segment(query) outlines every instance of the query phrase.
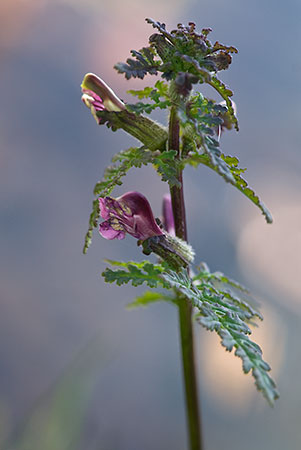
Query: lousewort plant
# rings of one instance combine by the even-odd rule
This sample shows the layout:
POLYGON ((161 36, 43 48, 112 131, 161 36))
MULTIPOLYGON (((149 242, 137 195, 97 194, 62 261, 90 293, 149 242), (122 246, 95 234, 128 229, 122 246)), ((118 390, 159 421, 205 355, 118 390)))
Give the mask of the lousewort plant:
POLYGON ((187 26, 180 24, 171 32, 167 31, 165 24, 149 19, 145 20, 157 31, 149 37, 149 45, 138 51, 133 50, 125 63, 117 63, 114 68, 128 79, 143 78, 147 75, 161 76, 154 86, 128 92, 142 101, 132 104, 124 104, 107 84, 94 74, 88 73, 82 83, 82 99, 89 108, 97 123, 101 125, 105 124, 114 131, 122 129, 140 141, 140 146, 121 151, 113 157, 113 164, 106 169, 102 180, 96 184, 94 191, 95 197, 84 248, 85 253, 91 242, 93 229, 98 227, 101 235, 107 239, 124 239, 127 233, 136 238, 144 254, 156 253, 158 261, 155 265, 148 260, 141 262, 126 262, 108 261, 114 268, 108 268, 102 273, 106 282, 121 285, 130 283, 134 286, 145 284, 150 288, 129 306, 142 306, 159 301, 168 301, 178 307, 190 448, 196 450, 202 449, 202 438, 198 400, 192 329, 193 319, 207 329, 218 334, 225 349, 241 358, 243 371, 252 373, 257 388, 272 406, 278 397, 276 386, 269 374, 270 366, 263 360, 261 348, 250 339, 251 331, 250 327, 257 318, 262 319, 261 314, 245 300, 249 291, 220 272, 211 273, 206 264, 202 263, 197 267, 191 267, 194 260, 194 251, 187 242, 187 234, 182 174, 187 164, 196 167, 204 165, 215 172, 236 188, 260 209, 268 223, 272 222, 271 214, 242 176, 245 169, 240 168, 238 158, 224 154, 220 148, 220 138, 225 130, 238 129, 235 104, 231 99, 233 93, 218 77, 219 72, 228 68, 237 49, 217 42, 212 44, 208 38, 211 29, 207 28, 198 33, 194 23, 190 22, 187 26), (122 184, 122 179, 132 167, 139 168, 150 163, 163 181, 168 183, 170 194, 163 198, 163 221, 155 219, 148 200, 140 192, 128 192, 115 199, 110 195, 114 188, 122 184), (205 97, 192 88, 200 84, 208 84, 221 96, 220 103, 205 97), (169 110, 169 119, 167 127, 159 124, 146 116, 157 108, 169 110))

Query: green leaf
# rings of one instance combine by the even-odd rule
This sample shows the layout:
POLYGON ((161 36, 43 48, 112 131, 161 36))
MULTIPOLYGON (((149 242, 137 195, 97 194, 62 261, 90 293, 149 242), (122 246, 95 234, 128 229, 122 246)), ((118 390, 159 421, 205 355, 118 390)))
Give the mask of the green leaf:
POLYGON ((174 150, 170 150, 164 152, 153 155, 152 163, 153 163, 158 173, 161 175, 162 181, 168 182, 171 187, 174 186, 180 187, 181 185, 178 179, 178 169, 180 166, 180 161, 175 158, 177 152, 174 150))
POLYGON ((155 152, 151 151, 143 146, 144 147, 134 147, 120 152, 113 156, 112 161, 116 163, 116 162, 120 162, 125 164, 128 169, 132 167, 140 168, 142 165, 146 165, 151 162, 152 162, 155 152))
POLYGON ((161 23, 150 18, 146 18, 145 21, 153 26, 153 28, 156 28, 162 35, 166 37, 172 42, 173 42, 173 40, 172 36, 166 29, 166 25, 163 23, 161 23))
POLYGON ((136 96, 140 99, 149 98, 150 95, 154 88, 152 87, 146 87, 142 90, 128 90, 127 93, 132 94, 130 95, 136 96))
MULTIPOLYGON (((151 151, 143 147, 139 148, 133 148, 119 153, 113 157, 112 162, 121 162, 124 168, 128 170, 132 167, 141 167, 142 165, 153 164, 157 171, 160 175, 162 180, 168 182, 172 186, 176 185, 181 186, 177 178, 177 172, 180 162, 175 159, 176 151, 172 150, 162 152, 158 151, 151 151)), ((96 185, 94 192, 95 194, 100 196, 108 194, 98 189, 99 185, 96 185)))
POLYGON ((248 373, 251 369, 257 389, 262 392, 267 401, 272 405, 279 396, 275 383, 269 375, 270 367, 262 358, 262 352, 259 346, 250 340, 251 330, 245 322, 249 317, 249 313, 238 304, 230 298, 225 298, 224 293, 214 288, 212 284, 205 283, 195 286, 185 271, 180 274, 170 271, 161 275, 170 286, 175 288, 187 297, 199 311, 196 317, 199 323, 209 330, 217 332, 221 339, 221 344, 230 352, 235 348, 235 355, 241 358, 244 372, 248 373))
POLYGON ((229 114, 235 127, 238 132, 239 130, 238 121, 235 115, 235 114, 230 97, 234 96, 233 95, 233 92, 228 88, 226 86, 223 82, 216 77, 212 77, 208 84, 212 86, 221 96, 225 101, 228 109, 229 114))
POLYGON ((124 74, 126 79, 134 78, 138 78, 143 79, 146 74, 157 75, 160 62, 154 59, 155 55, 155 51, 150 47, 144 47, 139 51, 131 50, 131 53, 134 59, 128 58, 125 63, 119 62, 114 67, 118 72, 124 74))
POLYGON ((209 158, 211 164, 215 169, 226 181, 232 183, 230 184, 235 184, 235 180, 232 173, 230 168, 225 161, 221 158, 221 151, 219 148, 219 143, 215 139, 210 136, 204 136, 204 140, 202 146, 205 152, 209 158))
POLYGON ((165 301, 172 303, 176 303, 177 301, 176 297, 158 292, 149 291, 145 291, 142 295, 137 297, 134 301, 127 305, 127 309, 131 309, 139 307, 145 307, 149 305, 150 304, 158 302, 165 301))
MULTIPOLYGON (((140 263, 108 261, 111 265, 122 268, 117 270, 107 269, 102 273, 108 283, 116 282, 119 286, 131 282, 135 287, 144 283, 153 288, 161 286, 167 289, 174 289, 185 297, 177 297, 176 302, 189 300, 198 311, 196 318, 198 322, 210 331, 216 331, 221 339, 221 343, 230 353, 234 348, 234 354, 241 358, 244 372, 247 373, 251 371, 257 388, 272 405, 279 395, 275 383, 269 375, 270 367, 262 358, 262 352, 259 346, 250 339, 251 330, 247 323, 252 318, 262 316, 243 299, 234 295, 224 285, 232 285, 236 288, 242 289, 239 284, 220 273, 211 274, 208 268, 204 264, 201 271, 192 280, 185 269, 176 273, 165 264, 152 264, 146 261, 140 263), (215 281, 220 283, 217 287, 215 281)), ((164 297, 163 294, 147 292, 135 301, 131 306, 139 306, 158 301, 164 297)), ((173 297, 167 296, 168 301, 173 297)))
POLYGON ((168 95, 169 87, 168 83, 167 83, 162 80, 158 80, 155 84, 156 91, 156 95, 160 95, 159 96, 168 100, 169 98, 169 93, 168 95))
POLYGON ((193 283, 205 287, 213 292, 217 292, 222 295, 235 305, 245 312, 245 319, 249 321, 253 318, 258 317, 261 321, 263 318, 259 311, 250 305, 244 297, 251 295, 248 289, 236 281, 228 277, 221 272, 217 272, 211 273, 206 264, 201 269, 199 273, 192 278, 193 283), (235 291, 239 291, 238 295, 235 291))
POLYGON ((241 192, 248 198, 260 209, 262 213, 265 217, 267 223, 272 223, 273 219, 271 214, 265 205, 260 199, 257 195, 249 186, 247 182, 241 175, 246 169, 242 169, 238 167, 239 161, 236 157, 230 156, 226 156, 222 153, 220 157, 225 163, 227 167, 227 170, 231 172, 233 178, 230 178, 221 172, 217 167, 212 164, 208 155, 206 154, 199 154, 195 152, 186 157, 183 161, 184 164, 190 164, 196 168, 199 164, 203 164, 221 174, 227 182, 229 182, 241 192))
POLYGON ((205 280, 211 281, 211 280, 220 282, 228 285, 235 288, 244 293, 248 294, 250 293, 248 289, 240 283, 228 277, 224 274, 221 272, 217 272, 211 273, 206 263, 202 263, 199 268, 200 270, 198 274, 193 277, 193 281, 196 281, 200 279, 205 280))
POLYGON ((164 287, 168 287, 168 285, 160 275, 164 271, 164 267, 161 265, 154 265, 148 261, 144 261, 137 263, 132 261, 128 262, 121 262, 109 260, 106 260, 110 265, 122 267, 124 269, 112 270, 107 268, 102 274, 106 282, 111 283, 116 282, 120 286, 126 284, 130 282, 133 286, 137 286, 146 283, 149 287, 154 288, 163 285, 164 287))
POLYGON ((203 97, 199 92, 190 99, 185 108, 181 107, 179 114, 184 135, 183 140, 183 154, 185 155, 193 150, 199 154, 196 149, 201 148, 204 153, 208 155, 211 164, 217 171, 221 175, 229 182, 234 183, 235 181, 229 166, 221 157, 222 153, 219 147, 219 142, 214 137, 217 133, 218 128, 223 125, 224 121, 222 117, 228 112, 227 108, 203 97))
MULTIPOLYGON (((210 66, 209 68, 204 68, 200 66, 203 65, 208 66, 207 60, 203 59, 198 61, 198 60, 192 57, 185 54, 179 56, 179 57, 182 61, 184 63, 183 70, 184 68, 187 70, 191 73, 198 76, 199 78, 199 82, 202 83, 209 83, 211 80, 210 66)), ((213 68, 212 66, 211 69, 213 68)))
POLYGON ((140 99, 150 98, 154 103, 147 103, 139 102, 135 104, 127 104, 127 109, 138 114, 146 113, 149 114, 157 108, 163 109, 167 109, 171 104, 168 94, 168 84, 163 81, 158 80, 153 88, 151 87, 146 87, 142 90, 132 90, 126 91, 140 99))
POLYGON ((127 109, 130 111, 135 113, 139 115, 145 113, 149 114, 153 111, 158 108, 162 109, 166 109, 170 106, 171 102, 167 100, 162 102, 152 103, 153 104, 148 103, 138 102, 134 104, 127 104, 127 109))
POLYGON ((169 99, 168 90, 168 84, 162 80, 158 80, 155 84, 155 86, 153 87, 146 87, 142 90, 128 90, 127 93, 132 94, 130 95, 136 96, 140 99, 150 98, 157 102, 159 101, 160 97, 164 98, 168 100, 169 99))
POLYGON ((85 236, 84 244, 83 253, 86 254, 88 249, 90 246, 92 242, 92 237, 94 228, 96 228, 100 214, 99 203, 98 199, 94 199, 92 205, 92 211, 89 218, 89 225, 88 230, 85 236))

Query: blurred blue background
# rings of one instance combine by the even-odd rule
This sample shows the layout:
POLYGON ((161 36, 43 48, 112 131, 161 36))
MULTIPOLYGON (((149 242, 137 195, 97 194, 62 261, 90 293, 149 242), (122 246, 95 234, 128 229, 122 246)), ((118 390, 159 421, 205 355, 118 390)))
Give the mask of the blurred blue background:
MULTIPOLYGON (((232 132, 223 136, 221 145, 224 153, 239 156, 242 167, 248 167, 246 178, 272 211, 276 222, 269 226, 254 206, 207 168, 187 169, 185 180, 189 238, 200 260, 206 261, 212 270, 221 270, 247 284, 261 303, 265 320, 254 333, 272 367, 282 397, 271 410, 254 387, 252 378, 242 374, 240 361, 224 351, 213 334, 195 328, 204 432, 206 450, 297 449, 301 447, 300 331, 301 295, 300 118, 300 2, 240 1, 152 0, 108 1, 98 0, 0 0, 0 80, 1 86, 0 119, 0 206, 1 212, 0 311, 0 449, 5 450, 91 450, 186 449, 186 433, 176 310, 164 304, 129 312, 124 308, 142 288, 106 286, 100 275, 105 266, 102 259, 141 259, 141 253, 131 236, 120 242, 108 242, 96 235, 86 257, 81 253, 91 207, 93 187, 116 152, 133 145, 133 140, 122 132, 112 133, 105 127, 98 127, 80 99, 80 84, 85 72, 96 72, 125 100, 130 100, 125 90, 140 88, 145 81, 127 81, 113 70, 113 64, 128 58, 130 49, 140 49, 154 30, 143 19, 149 16, 173 27, 179 22, 195 21, 199 27, 213 27, 211 39, 236 46, 239 50, 229 70, 221 75, 234 91, 241 133, 232 132)), ((151 168, 132 171, 114 195, 135 189, 147 195, 156 216, 161 214, 161 199, 166 189, 151 168)), ((204 94, 217 98, 208 88, 204 94)), ((155 81, 146 78, 145 85, 155 81)), ((162 113, 157 119, 166 120, 162 113)))

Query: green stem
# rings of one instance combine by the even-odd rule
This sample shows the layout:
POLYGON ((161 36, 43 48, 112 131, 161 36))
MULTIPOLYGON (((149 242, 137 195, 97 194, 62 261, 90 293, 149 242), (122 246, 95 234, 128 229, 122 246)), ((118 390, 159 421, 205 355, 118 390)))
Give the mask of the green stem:
MULTIPOLYGON (((202 444, 200 415, 199 411, 197 382, 194 351, 192 312, 193 306, 184 296, 179 296, 179 318, 181 345, 186 405, 186 410, 189 434, 190 450, 202 450, 202 444)), ((170 188, 175 224, 176 235, 187 242, 187 233, 185 207, 183 191, 183 183, 182 170, 178 171, 178 179, 181 183, 181 188, 175 187, 170 188)), ((176 107, 172 106, 170 111, 168 148, 177 151, 177 158, 180 158, 180 144, 179 135, 180 127, 176 107)))
POLYGON ((151 119, 142 115, 137 115, 134 113, 127 110, 123 110, 125 111, 115 112, 101 111, 97 112, 97 117, 108 123, 114 130, 120 128, 122 129, 140 141, 150 150, 156 150, 158 149, 163 151, 166 149, 167 133, 166 129, 151 119))

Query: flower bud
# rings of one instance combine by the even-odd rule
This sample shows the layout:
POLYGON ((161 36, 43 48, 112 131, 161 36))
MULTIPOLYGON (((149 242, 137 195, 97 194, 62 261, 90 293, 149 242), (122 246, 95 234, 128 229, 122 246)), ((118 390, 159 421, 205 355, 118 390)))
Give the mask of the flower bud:
POLYGON ((101 79, 92 73, 87 73, 84 78, 81 86, 83 95, 82 99, 86 106, 90 109, 93 116, 98 124, 103 124, 105 123, 115 131, 120 128, 130 134, 151 150, 165 150, 168 135, 166 129, 161 126, 154 121, 142 115, 137 115, 127 110, 126 105, 121 101, 110 87, 101 79))
POLYGON ((121 101, 110 87, 99 77, 92 73, 87 73, 84 78, 81 86, 85 96, 86 93, 95 99, 94 93, 98 97, 103 105, 103 110, 111 112, 116 112, 121 111, 125 109, 125 104, 121 101))

